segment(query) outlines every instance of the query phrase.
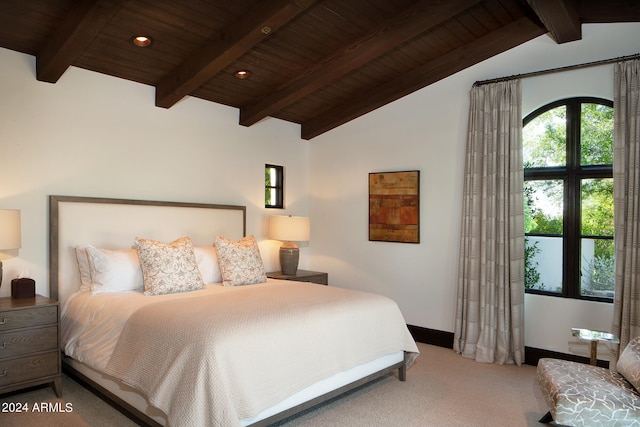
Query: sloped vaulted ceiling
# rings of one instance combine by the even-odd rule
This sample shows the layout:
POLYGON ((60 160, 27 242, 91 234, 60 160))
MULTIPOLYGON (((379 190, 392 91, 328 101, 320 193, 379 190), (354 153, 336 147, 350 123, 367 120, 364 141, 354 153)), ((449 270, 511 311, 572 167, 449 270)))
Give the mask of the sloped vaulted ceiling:
POLYGON ((158 108, 170 108, 188 95, 238 108, 240 112, 240 125, 249 126, 269 116, 301 124, 301 138, 310 139, 461 70, 546 33, 558 44, 580 39, 582 23, 640 22, 640 0, 240 0, 1 0, 0 5, 0 46, 36 56, 36 79, 53 84, 64 77, 65 69, 73 66, 154 86, 158 108), (153 39, 149 47, 134 46, 131 40, 139 34, 153 39), (240 79, 234 75, 239 70, 249 71, 248 78, 240 79))

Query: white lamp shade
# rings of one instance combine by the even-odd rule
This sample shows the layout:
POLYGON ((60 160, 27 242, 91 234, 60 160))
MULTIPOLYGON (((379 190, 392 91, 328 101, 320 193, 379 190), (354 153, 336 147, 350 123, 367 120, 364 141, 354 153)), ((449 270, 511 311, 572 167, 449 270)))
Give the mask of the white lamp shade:
POLYGON ((0 209, 0 250, 5 249, 17 249, 21 247, 21 227, 20 210, 6 209, 0 209))
POLYGON ((283 241, 308 241, 310 238, 310 221, 308 217, 290 216, 283 216, 275 215, 270 217, 269 224, 268 236, 270 239, 283 241))

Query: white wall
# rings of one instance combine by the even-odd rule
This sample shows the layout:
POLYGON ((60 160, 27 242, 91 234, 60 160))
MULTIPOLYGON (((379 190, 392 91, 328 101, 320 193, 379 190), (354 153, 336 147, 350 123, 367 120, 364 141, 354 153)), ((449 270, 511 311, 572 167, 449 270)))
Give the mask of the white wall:
POLYGON ((188 97, 169 110, 154 107, 154 88, 71 67, 55 85, 35 80, 35 58, 0 48, 0 151, 2 158, 0 169, 0 208, 20 209, 22 214, 22 249, 1 254, 4 261, 4 278, 0 296, 10 295, 10 280, 24 270, 36 280, 38 293, 48 296, 48 194, 247 205, 247 232, 260 240, 267 270, 277 270, 277 243, 266 240, 266 218, 275 211, 264 209, 264 163, 271 163, 285 166, 287 207, 286 214, 306 215, 308 211, 307 182, 308 143, 299 139, 299 126, 270 118, 247 129, 238 125, 238 110, 188 97))
MULTIPOLYGON (((398 302, 409 324, 449 332, 454 330, 462 182, 468 110, 468 92, 475 81, 638 53, 640 24, 583 25, 583 40, 556 46, 546 35, 481 63, 313 139, 310 148, 310 209, 313 225, 309 264, 311 268, 329 272, 330 282, 338 286, 369 290, 390 296, 398 302), (375 171, 421 170, 421 244, 368 242, 368 174, 375 171)), ((525 345, 568 353, 569 329, 576 326, 610 330, 612 310, 611 304, 595 303, 532 295, 526 295, 525 345)), ((575 95, 593 95, 612 99, 612 65, 523 80, 523 114, 554 100, 575 95)))

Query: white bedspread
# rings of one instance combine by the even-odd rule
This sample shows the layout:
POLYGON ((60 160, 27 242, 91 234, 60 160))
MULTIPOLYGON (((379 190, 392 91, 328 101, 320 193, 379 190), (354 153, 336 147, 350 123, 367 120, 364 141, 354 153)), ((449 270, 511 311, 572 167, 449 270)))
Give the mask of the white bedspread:
POLYGON ((61 343, 64 354, 89 366, 99 371, 103 371, 111 355, 122 330, 129 317, 140 307, 165 301, 177 300, 224 292, 224 287, 220 285, 207 285, 205 289, 191 292, 162 295, 149 297, 140 292, 133 291, 129 292, 105 293, 92 296, 90 291, 75 292, 68 300, 62 308, 61 317, 61 343))
POLYGON ((411 353, 409 364, 419 352, 394 301, 385 297, 333 287, 271 280, 265 284, 240 287, 209 286, 204 290, 162 298, 123 294, 109 298, 117 301, 117 317, 102 310, 96 297, 77 296, 63 309, 63 342, 65 353, 130 385, 144 393, 152 404, 165 412, 171 426, 215 425, 231 426, 319 380, 384 355, 403 350, 411 353), (97 327, 72 331, 78 312, 97 327), (77 309, 78 300, 90 300, 91 309, 77 309))

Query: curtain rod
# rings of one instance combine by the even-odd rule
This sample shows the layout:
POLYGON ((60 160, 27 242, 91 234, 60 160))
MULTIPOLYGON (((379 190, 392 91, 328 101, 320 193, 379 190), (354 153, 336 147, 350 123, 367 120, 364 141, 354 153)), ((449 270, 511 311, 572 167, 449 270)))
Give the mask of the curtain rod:
POLYGON ((636 54, 614 58, 567 66, 525 73, 480 81, 476 81, 472 86, 479 86, 492 83, 511 80, 519 78, 523 78, 565 71, 612 63, 627 60, 640 58, 640 53, 636 53, 636 54))

